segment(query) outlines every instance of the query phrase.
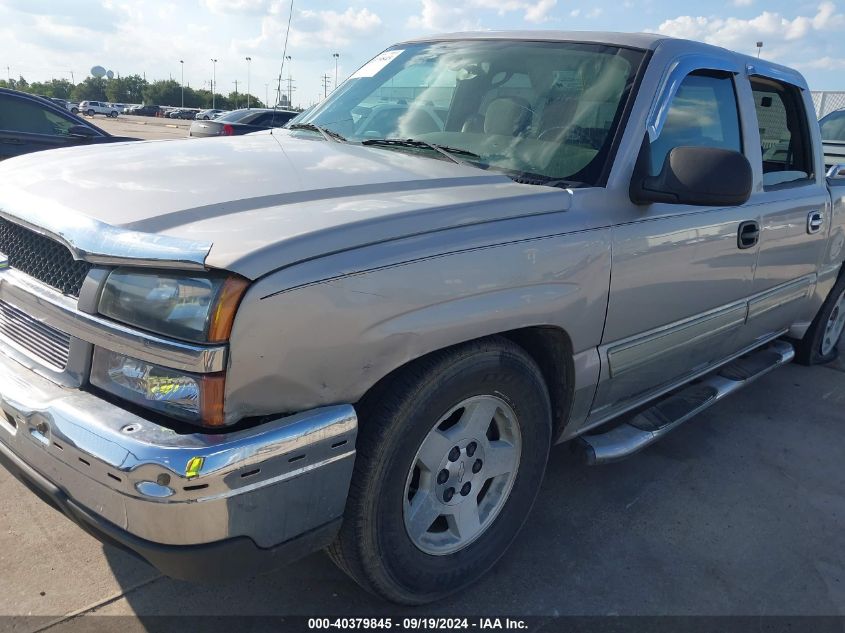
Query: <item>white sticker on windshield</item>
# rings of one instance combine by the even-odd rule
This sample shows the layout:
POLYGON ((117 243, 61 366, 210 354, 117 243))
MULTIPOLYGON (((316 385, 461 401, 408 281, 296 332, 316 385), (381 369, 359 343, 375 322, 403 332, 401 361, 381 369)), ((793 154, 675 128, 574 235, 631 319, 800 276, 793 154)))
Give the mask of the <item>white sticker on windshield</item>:
POLYGON ((357 78, 372 77, 385 67, 388 64, 404 51, 404 49, 387 51, 379 55, 366 64, 351 76, 352 79, 357 78))

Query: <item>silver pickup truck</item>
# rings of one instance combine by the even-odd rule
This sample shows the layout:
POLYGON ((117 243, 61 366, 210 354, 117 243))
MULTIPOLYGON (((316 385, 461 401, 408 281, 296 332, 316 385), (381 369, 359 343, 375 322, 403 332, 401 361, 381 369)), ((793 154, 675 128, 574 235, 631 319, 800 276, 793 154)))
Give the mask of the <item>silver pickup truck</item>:
POLYGON ((100 539, 130 549, 172 577, 204 581, 262 570, 322 548, 363 587, 390 600, 410 604, 434 600, 469 584, 493 565, 515 537, 536 498, 551 444, 569 440, 589 464, 600 464, 631 455, 750 381, 795 358, 806 364, 832 360, 845 322, 845 187, 825 175, 819 130, 805 79, 790 69, 699 43, 638 34, 516 32, 448 35, 400 43, 365 64, 331 96, 287 128, 231 138, 153 142, 60 150, 12 159, 0 165, 0 459, 28 486, 100 539))

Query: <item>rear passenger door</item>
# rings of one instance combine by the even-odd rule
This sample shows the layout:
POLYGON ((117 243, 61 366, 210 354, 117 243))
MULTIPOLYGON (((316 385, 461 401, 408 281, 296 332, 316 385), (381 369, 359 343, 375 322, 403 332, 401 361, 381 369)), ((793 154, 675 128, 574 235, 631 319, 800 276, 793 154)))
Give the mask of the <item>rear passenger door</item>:
POLYGON ((830 224, 830 201, 825 182, 820 147, 815 146, 817 139, 811 132, 808 115, 813 108, 807 88, 779 79, 756 75, 748 78, 755 106, 756 129, 759 133, 760 156, 751 162, 762 183, 761 189, 754 193, 751 200, 761 211, 761 227, 759 253, 753 285, 754 295, 749 303, 748 332, 754 340, 769 338, 785 331, 802 318, 808 297, 815 287, 830 224))
MULTIPOLYGON (((628 200, 626 214, 628 221, 613 227, 612 277, 602 354, 605 358, 603 378, 597 392, 590 423, 606 419, 652 397, 737 352, 752 286, 757 247, 740 248, 737 237, 742 226, 758 221, 758 210, 751 204, 723 208, 664 203, 635 205, 628 200)), ((657 175, 669 151, 678 146, 716 147, 745 153, 754 138, 741 126, 736 87, 742 75, 716 67, 697 70, 677 78, 679 86, 673 97, 658 95, 656 103, 666 114, 662 129, 643 151, 650 150, 651 175, 657 175)))

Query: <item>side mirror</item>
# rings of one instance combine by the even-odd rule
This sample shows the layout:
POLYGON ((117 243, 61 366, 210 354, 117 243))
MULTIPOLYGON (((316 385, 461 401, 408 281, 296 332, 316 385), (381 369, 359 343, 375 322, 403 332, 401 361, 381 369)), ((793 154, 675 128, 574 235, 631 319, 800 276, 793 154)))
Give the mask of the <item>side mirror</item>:
MULTIPOLYGON (((654 177, 643 173, 648 162, 641 154, 629 192, 631 199, 635 204, 646 204, 658 202, 703 206, 739 206, 748 200, 754 182, 750 162, 739 152, 719 148, 685 146, 672 149, 666 157, 660 173, 654 177)), ((645 154, 649 146, 644 146, 645 154)))
POLYGON ((845 178, 845 164, 838 163, 832 165, 827 172, 826 174, 826 178, 837 179, 845 178))

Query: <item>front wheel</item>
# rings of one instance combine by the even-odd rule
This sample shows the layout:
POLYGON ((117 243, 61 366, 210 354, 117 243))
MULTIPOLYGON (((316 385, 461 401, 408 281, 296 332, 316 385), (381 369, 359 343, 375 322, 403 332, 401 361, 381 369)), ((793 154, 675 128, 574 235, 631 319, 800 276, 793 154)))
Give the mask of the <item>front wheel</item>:
POLYGON ((93 109, 89 109, 86 114, 90 117, 93 117, 95 113, 93 109))
POLYGON ((821 364, 833 361, 838 355, 838 349, 839 343, 845 330, 845 275, 841 275, 803 339, 796 344, 796 361, 805 365, 821 364))
POLYGON ((411 365, 359 404, 360 429, 355 469, 341 531, 328 552, 334 561, 364 588, 393 602, 419 605, 445 596, 473 583, 503 555, 530 512, 544 473, 551 437, 551 410, 547 389, 538 366, 521 348, 506 339, 495 337, 433 354, 411 365))

